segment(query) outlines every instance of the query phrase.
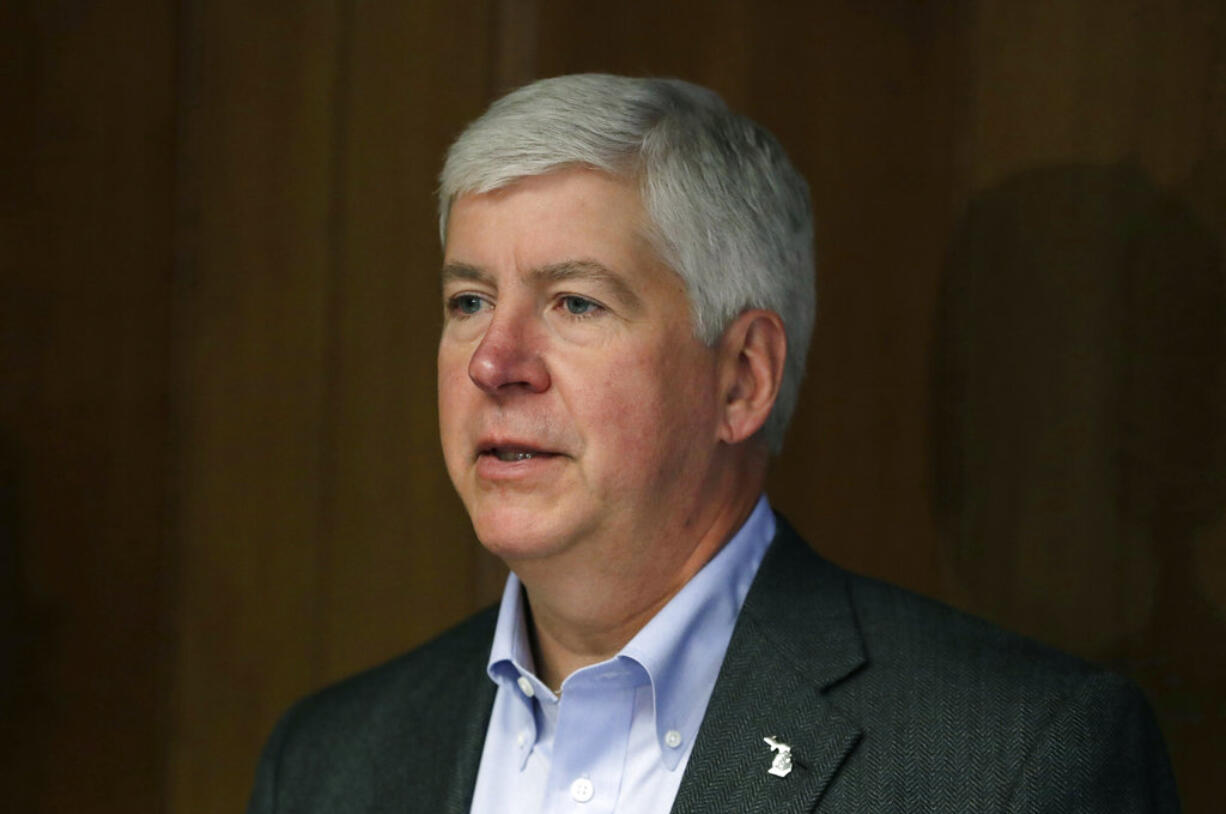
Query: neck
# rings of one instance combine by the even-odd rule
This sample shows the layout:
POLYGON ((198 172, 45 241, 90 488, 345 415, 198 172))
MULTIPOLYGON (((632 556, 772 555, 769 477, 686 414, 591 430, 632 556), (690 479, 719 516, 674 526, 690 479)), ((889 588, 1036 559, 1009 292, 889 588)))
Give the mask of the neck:
POLYGON ((587 546, 577 546, 556 562, 535 561, 511 564, 525 587, 528 602, 529 628, 538 677, 555 690, 574 670, 609 659, 618 653, 734 535, 748 518, 763 488, 765 463, 757 477, 734 478, 716 493, 724 496, 717 500, 706 500, 679 523, 657 525, 654 535, 639 529, 634 539, 606 540, 587 546))

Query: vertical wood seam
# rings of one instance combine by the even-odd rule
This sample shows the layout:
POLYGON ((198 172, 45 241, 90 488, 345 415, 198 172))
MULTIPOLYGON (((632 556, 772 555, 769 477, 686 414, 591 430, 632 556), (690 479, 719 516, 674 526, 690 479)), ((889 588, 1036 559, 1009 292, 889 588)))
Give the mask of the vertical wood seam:
POLYGON ((177 709, 180 703, 179 655, 182 647, 184 610, 183 597, 184 540, 183 515, 189 468, 187 460, 191 446, 186 436, 194 399, 190 397, 190 340, 197 323, 192 297, 199 270, 200 177, 192 142, 192 126, 201 85, 198 9, 194 0, 180 0, 176 5, 174 36, 175 60, 172 207, 169 362, 168 383, 167 484, 162 591, 162 629, 166 631, 161 654, 163 685, 158 703, 165 722, 159 754, 161 811, 172 812, 174 799, 173 756, 183 734, 177 709))
POLYGON ((327 253, 324 298, 324 340, 319 439, 319 495, 314 575, 316 583, 313 606, 312 677, 315 684, 329 678, 325 673, 329 662, 326 618, 333 591, 329 576, 337 525, 336 521, 339 454, 337 447, 341 414, 342 320, 344 288, 344 242, 346 234, 346 191, 352 61, 353 19, 353 0, 336 0, 336 39, 333 53, 330 142, 328 151, 330 192, 326 224, 327 253))

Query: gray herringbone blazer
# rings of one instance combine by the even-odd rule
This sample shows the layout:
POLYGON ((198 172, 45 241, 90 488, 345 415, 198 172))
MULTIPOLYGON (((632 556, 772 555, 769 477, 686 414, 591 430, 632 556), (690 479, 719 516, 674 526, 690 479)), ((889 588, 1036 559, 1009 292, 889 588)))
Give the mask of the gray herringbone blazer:
MULTIPOLYGON (((1164 746, 1142 695, 1125 680, 892 586, 847 573, 816 556, 780 517, 779 530, 745 602, 673 808, 677 814, 776 812, 1176 812, 1179 806, 1164 746), (773 754, 762 738, 770 734, 791 745, 795 769, 784 778, 767 774, 773 754)), ((334 686, 297 705, 279 723, 264 751, 249 813, 467 812, 495 690, 484 672, 496 617, 493 608, 396 661, 334 686)))

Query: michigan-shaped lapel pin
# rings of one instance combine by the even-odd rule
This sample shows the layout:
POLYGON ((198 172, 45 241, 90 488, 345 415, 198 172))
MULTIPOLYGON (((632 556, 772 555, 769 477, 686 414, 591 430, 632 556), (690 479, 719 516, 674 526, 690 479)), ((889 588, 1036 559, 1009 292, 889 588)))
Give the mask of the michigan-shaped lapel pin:
POLYGON ((771 765, 768 770, 769 774, 779 777, 785 777, 791 772, 793 765, 790 745, 779 741, 775 735, 762 738, 770 747, 774 755, 771 765))

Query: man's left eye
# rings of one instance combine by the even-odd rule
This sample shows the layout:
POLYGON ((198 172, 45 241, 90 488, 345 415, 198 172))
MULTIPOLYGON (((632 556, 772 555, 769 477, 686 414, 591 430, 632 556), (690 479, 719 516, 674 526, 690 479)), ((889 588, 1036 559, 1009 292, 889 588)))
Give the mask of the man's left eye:
POLYGON ((568 313, 575 316, 584 316, 592 314, 600 309, 600 305, 593 301, 576 295, 568 295, 561 298, 561 303, 568 313))

